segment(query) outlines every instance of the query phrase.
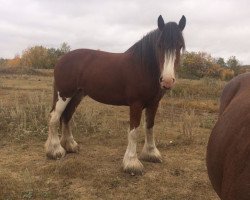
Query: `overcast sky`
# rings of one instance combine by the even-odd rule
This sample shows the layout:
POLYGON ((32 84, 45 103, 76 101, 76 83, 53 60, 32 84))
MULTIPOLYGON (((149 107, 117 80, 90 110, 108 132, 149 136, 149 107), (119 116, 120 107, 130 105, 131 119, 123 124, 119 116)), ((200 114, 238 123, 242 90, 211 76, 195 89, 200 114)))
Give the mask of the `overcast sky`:
POLYGON ((114 52, 123 52, 144 35, 157 27, 157 18, 161 14, 166 22, 171 21, 179 21, 182 15, 185 15, 187 19, 187 24, 184 32, 184 36, 186 41, 187 51, 204 51, 209 53, 216 57, 224 57, 226 60, 229 56, 234 55, 240 60, 242 64, 250 64, 250 1, 246 0, 136 0, 29 0, 0 0, 0 57, 10 58, 17 54, 21 54, 23 50, 30 46, 39 45, 43 45, 47 47, 59 47, 62 42, 67 42, 71 47, 71 49, 82 48, 86 48, 99 49, 114 52))

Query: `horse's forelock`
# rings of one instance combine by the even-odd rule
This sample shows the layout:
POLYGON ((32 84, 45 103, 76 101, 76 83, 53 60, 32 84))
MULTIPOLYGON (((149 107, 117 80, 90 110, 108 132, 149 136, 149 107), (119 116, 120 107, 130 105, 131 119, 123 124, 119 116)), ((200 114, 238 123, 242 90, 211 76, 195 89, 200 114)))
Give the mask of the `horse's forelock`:
POLYGON ((182 32, 178 26, 177 23, 173 22, 170 22, 166 24, 164 29, 161 35, 160 40, 159 42, 163 44, 162 45, 164 49, 165 52, 169 55, 173 54, 175 51, 181 47, 182 47, 182 50, 185 50, 185 42, 183 37, 182 32))

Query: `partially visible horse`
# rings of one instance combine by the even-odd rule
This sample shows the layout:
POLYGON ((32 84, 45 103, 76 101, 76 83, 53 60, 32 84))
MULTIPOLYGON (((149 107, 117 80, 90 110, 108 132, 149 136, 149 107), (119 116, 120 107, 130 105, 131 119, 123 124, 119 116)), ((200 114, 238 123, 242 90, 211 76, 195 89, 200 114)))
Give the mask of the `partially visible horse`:
POLYGON ((220 106, 219 118, 212 131, 207 148, 207 166, 209 177, 214 189, 222 200, 250 200, 250 73, 246 73, 238 76, 229 82, 224 89, 220 101, 221 105, 220 106))
POLYGON ((85 49, 80 49, 69 52, 61 58, 55 67, 54 72, 54 96, 49 125, 49 132, 45 147, 47 157, 54 159, 58 159, 64 156, 66 152, 78 152, 78 145, 74 139, 69 126, 69 122, 76 108, 84 96, 88 96, 95 100, 106 104, 117 105, 124 105, 130 107, 130 131, 128 134, 128 144, 126 152, 123 159, 123 167, 125 172, 136 174, 142 173, 143 167, 137 156, 136 150, 137 130, 140 122, 143 109, 146 109, 146 131, 145 144, 142 151, 141 159, 152 162, 161 162, 162 158, 160 153, 156 147, 153 134, 154 120, 158 105, 166 90, 171 89, 175 82, 175 68, 179 65, 180 55, 180 51, 186 47, 182 33, 186 24, 186 19, 183 15, 178 24, 174 22, 169 22, 165 24, 161 15, 158 20, 158 29, 154 30, 149 33, 123 53, 111 53, 100 51, 85 49), (60 121, 62 124, 62 136, 59 140, 57 128, 60 121))

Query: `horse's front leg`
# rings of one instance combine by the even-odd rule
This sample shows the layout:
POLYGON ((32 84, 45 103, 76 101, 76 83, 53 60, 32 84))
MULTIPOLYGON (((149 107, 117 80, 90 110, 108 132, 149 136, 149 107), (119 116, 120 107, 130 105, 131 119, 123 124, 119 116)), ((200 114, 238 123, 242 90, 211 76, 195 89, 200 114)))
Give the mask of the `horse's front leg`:
POLYGON ((162 158, 160 153, 155 144, 154 137, 153 129, 155 116, 157 111, 159 102, 156 103, 146 108, 146 113, 145 111, 146 119, 146 127, 145 142, 140 158, 145 161, 152 162, 162 162, 162 158))
POLYGON ((143 108, 141 104, 132 104, 134 105, 130 106, 130 130, 128 134, 128 144, 123 160, 123 167, 124 171, 131 174, 132 175, 138 174, 142 174, 143 170, 143 166, 139 160, 138 159, 136 150, 137 142, 137 129, 140 124, 141 116, 143 108))

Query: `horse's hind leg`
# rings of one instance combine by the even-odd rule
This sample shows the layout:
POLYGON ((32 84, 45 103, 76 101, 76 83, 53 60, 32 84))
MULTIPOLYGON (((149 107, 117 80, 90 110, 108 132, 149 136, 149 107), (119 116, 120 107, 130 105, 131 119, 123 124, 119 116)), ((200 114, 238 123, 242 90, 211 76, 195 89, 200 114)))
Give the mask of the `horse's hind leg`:
POLYGON ((154 121, 158 106, 158 103, 156 103, 146 108, 146 113, 145 111, 146 119, 146 129, 145 142, 140 158, 145 161, 152 162, 162 162, 162 158, 160 153, 155 144, 153 131, 154 121))
POLYGON ((58 134, 58 126, 60 122, 60 118, 67 105, 70 101, 71 98, 61 98, 58 92, 58 97, 57 101, 56 101, 53 109, 50 114, 51 117, 49 123, 49 132, 47 140, 45 144, 45 149, 47 157, 48 157, 52 159, 58 159, 64 156, 65 155, 65 151, 63 147, 61 146, 58 134))
POLYGON ((78 106, 82 99, 83 95, 82 91, 78 91, 78 93, 72 97, 72 98, 70 101, 62 114, 61 118, 62 120, 62 131, 61 144, 67 152, 71 153, 75 153, 79 151, 79 147, 74 138, 71 131, 70 126, 70 121, 74 113, 77 106, 78 106))

